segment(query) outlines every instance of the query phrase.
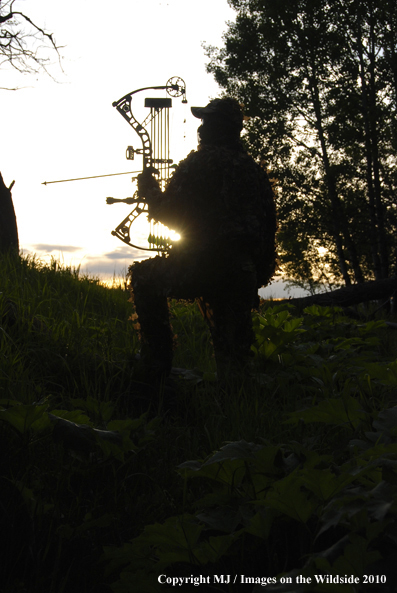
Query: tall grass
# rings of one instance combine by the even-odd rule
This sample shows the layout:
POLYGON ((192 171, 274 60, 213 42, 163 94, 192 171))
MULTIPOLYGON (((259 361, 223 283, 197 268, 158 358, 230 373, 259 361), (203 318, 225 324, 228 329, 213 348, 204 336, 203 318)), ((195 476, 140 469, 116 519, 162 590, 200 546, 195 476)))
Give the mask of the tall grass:
POLYGON ((121 391, 128 388, 127 378, 131 359, 137 347, 137 337, 127 320, 132 309, 121 289, 111 291, 101 286, 98 280, 79 276, 79 270, 60 266, 54 259, 49 267, 34 258, 29 257, 16 263, 9 259, 2 259, 0 275, 1 290, 0 310, 3 321, 2 359, 8 370, 2 374, 3 388, 12 399, 14 393, 25 402, 37 401, 38 396, 49 397, 95 396, 104 399, 110 398, 114 389, 121 391))
POLYGON ((140 344, 133 320, 133 306, 122 287, 105 288, 96 278, 81 275, 78 269, 62 266, 54 260, 47 266, 34 257, 0 257, 0 524, 2 528, 0 579, 4 593, 108 592, 116 576, 106 573, 103 549, 117 550, 140 534, 145 526, 182 513, 207 490, 203 484, 187 485, 175 471, 177 466, 190 459, 203 459, 229 440, 262 443, 311 442, 318 451, 343 450, 349 439, 340 426, 285 422, 288 413, 338 398, 356 398, 371 419, 393 401, 396 343, 383 325, 352 322, 339 313, 312 308, 299 319, 286 307, 269 307, 253 318, 257 338, 253 374, 220 390, 214 378, 215 366, 209 333, 195 304, 171 302, 171 320, 176 337, 175 366, 194 370, 190 375, 176 379, 172 410, 163 405, 169 392, 160 387, 160 398, 144 381, 134 360, 140 344))

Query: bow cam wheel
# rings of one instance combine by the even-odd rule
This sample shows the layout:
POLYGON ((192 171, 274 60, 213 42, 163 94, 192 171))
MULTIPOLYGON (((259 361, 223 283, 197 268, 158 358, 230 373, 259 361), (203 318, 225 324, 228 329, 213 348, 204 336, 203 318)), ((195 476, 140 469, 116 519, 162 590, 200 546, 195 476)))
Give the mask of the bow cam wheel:
POLYGON ((185 83, 183 79, 175 76, 169 79, 166 84, 167 88, 167 92, 170 96, 175 97, 179 97, 185 94, 185 83))

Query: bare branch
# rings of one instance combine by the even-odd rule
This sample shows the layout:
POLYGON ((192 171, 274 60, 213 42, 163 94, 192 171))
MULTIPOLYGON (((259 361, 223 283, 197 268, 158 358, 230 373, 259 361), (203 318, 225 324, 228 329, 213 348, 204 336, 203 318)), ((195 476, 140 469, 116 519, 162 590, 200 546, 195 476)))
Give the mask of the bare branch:
POLYGON ((38 32, 42 34, 42 36, 50 40, 51 44, 57 53, 59 49, 56 44, 53 38, 53 34, 46 33, 42 28, 37 25, 27 16, 23 13, 17 11, 12 14, 15 15, 19 15, 26 21, 34 27, 38 32))
POLYGON ((0 24, 9 20, 14 17, 12 13, 7 14, 9 15, 1 16, 0 14, 0 24))
POLYGON ((8 0, 0 6, 0 23, 3 25, 0 29, 0 66, 7 63, 20 73, 36 73, 43 71, 52 77, 48 69, 51 63, 48 52, 56 52, 61 69, 61 57, 59 53, 61 47, 56 44, 53 34, 46 31, 32 20, 31 18, 22 12, 13 10, 14 0, 8 0))

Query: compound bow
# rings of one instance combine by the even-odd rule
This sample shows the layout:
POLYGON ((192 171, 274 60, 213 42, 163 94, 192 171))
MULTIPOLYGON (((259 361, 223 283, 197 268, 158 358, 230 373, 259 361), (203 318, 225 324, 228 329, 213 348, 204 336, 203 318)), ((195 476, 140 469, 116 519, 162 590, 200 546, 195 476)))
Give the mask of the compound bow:
MULTIPOLYGON (((173 162, 170 158, 169 125, 169 110, 172 106, 172 97, 182 97, 182 103, 187 103, 185 82, 179 76, 168 79, 166 85, 141 88, 129 93, 112 104, 139 136, 143 147, 135 150, 131 145, 127 147, 126 156, 127 160, 133 160, 136 153, 143 156, 143 170, 150 168, 158 177, 161 189, 164 189, 167 180, 170 176, 173 162), (131 104, 133 95, 146 90, 165 90, 169 97, 161 98, 145 98, 145 107, 150 108, 150 114, 140 123, 132 113, 131 104), (151 134, 147 131, 146 127, 150 122, 151 134)), ((111 233, 129 246, 140 249, 159 252, 168 250, 168 240, 163 236, 158 235, 167 228, 157 224, 155 229, 152 222, 148 238, 148 246, 144 247, 132 243, 130 234, 131 226, 142 213, 148 214, 147 205, 143 199, 139 197, 137 190, 132 198, 121 199, 107 198, 107 204, 122 202, 135 205, 131 213, 111 233)), ((132 178, 133 182, 137 178, 132 178)))

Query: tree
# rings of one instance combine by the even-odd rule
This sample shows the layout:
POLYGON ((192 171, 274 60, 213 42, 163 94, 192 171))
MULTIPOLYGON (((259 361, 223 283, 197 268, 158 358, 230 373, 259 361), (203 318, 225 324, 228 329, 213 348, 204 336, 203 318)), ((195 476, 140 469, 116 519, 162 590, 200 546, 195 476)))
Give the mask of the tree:
MULTIPOLYGON (((48 56, 49 50, 54 51, 59 59, 59 48, 56 43, 52 34, 47 32, 24 13, 18 10, 13 10, 17 0, 6 0, 0 3, 0 66, 8 64, 20 73, 37 73, 44 70, 49 75, 48 66, 50 62, 48 56)), ((17 90, 3 87, 0 87, 4 90, 17 90)))
POLYGON ((390 276, 390 263, 396 261, 397 241, 395 234, 397 173, 396 153, 397 11, 394 0, 228 0, 238 13, 224 37, 225 44, 222 49, 207 47, 210 62, 208 68, 225 92, 242 101, 249 119, 245 139, 250 151, 265 162, 279 182, 278 208, 280 257, 284 273, 297 281, 314 286, 319 282, 337 283, 343 281, 346 286, 373 278, 380 279, 390 276))
MULTIPOLYGON (((49 73, 47 68, 49 61, 47 56, 49 48, 55 51, 59 58, 59 49, 52 35, 36 24, 26 15, 22 12, 13 9, 17 0, 8 0, 4 2, 0 1, 0 66, 8 64, 20 73, 36 73, 41 70, 49 73)), ((18 254, 19 248, 17 224, 11 193, 14 182, 7 188, 0 173, 0 253, 11 251, 18 254)), ((17 90, 4 87, 0 87, 3 90, 17 90)))
POLYGON ((0 253, 11 252, 18 254, 19 250, 18 232, 15 213, 11 195, 11 191, 13 184, 8 188, 5 185, 1 173, 0 174, 0 253))

